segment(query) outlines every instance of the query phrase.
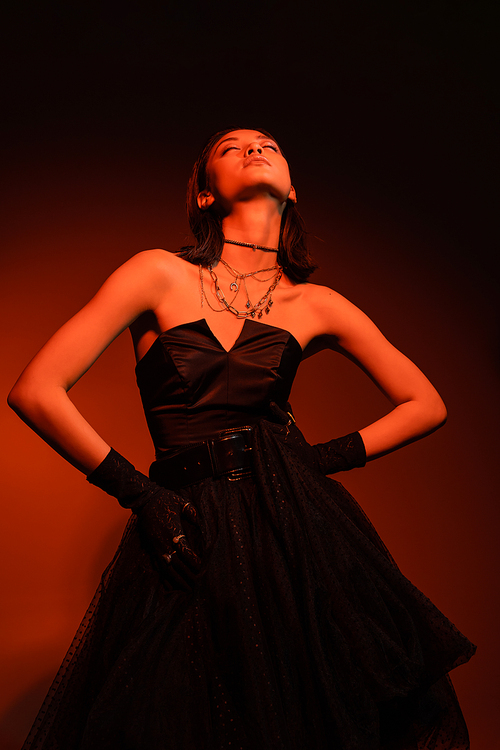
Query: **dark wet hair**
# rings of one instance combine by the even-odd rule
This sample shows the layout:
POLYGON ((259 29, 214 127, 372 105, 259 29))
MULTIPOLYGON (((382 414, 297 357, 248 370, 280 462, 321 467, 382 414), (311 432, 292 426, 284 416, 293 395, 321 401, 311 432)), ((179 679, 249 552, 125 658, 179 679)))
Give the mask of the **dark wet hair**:
MULTIPOLYGON (((243 129, 239 127, 232 127, 217 132, 209 138, 195 164, 188 184, 187 195, 187 211, 190 228, 194 236, 195 244, 182 247, 178 254, 188 262, 207 266, 218 261, 222 252, 224 239, 221 215, 214 209, 201 210, 198 205, 197 198, 200 192, 208 188, 206 167, 211 152, 215 144, 226 134, 243 129)), ((317 267, 310 254, 306 244, 306 232, 304 222, 293 201, 288 199, 282 215, 278 251, 278 263, 283 266, 284 272, 293 282, 304 283, 317 267)), ((260 133, 275 140, 267 130, 257 129, 260 133)))

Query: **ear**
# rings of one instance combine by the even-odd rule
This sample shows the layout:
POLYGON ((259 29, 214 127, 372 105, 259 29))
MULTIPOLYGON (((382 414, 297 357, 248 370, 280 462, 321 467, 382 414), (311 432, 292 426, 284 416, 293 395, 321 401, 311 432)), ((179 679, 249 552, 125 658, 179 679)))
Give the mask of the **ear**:
POLYGON ((203 190, 198 194, 197 199, 198 207, 202 210, 206 210, 211 207, 214 202, 214 197, 209 190, 203 190))
POLYGON ((288 197, 288 200, 290 200, 294 203, 297 203, 297 197, 295 188, 294 188, 292 184, 288 197))

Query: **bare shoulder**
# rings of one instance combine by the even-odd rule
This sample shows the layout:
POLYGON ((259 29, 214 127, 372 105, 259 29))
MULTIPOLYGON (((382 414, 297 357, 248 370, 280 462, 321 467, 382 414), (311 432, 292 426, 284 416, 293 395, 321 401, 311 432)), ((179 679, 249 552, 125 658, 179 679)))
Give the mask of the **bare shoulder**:
POLYGON ((173 274, 182 273, 181 269, 185 266, 186 262, 173 253, 161 248, 142 250, 134 255, 117 270, 124 269, 138 273, 148 275, 156 276, 166 275, 167 278, 173 274))
POLYGON ((329 287, 310 283, 302 285, 301 293, 302 303, 304 310, 313 322, 316 336, 333 336, 340 339, 354 322, 358 324, 363 320, 369 320, 365 314, 345 297, 329 287))
POLYGON ((153 309, 161 298, 180 282, 186 271, 187 263, 176 255, 161 248, 155 248, 142 251, 134 255, 119 267, 108 279, 103 288, 110 287, 115 287, 133 296, 137 295, 141 297, 146 304, 146 308, 153 309))
POLYGON ((307 282, 301 286, 303 289, 304 297, 313 308, 328 308, 332 306, 336 307, 351 306, 353 305, 342 295, 340 293, 329 287, 307 282))

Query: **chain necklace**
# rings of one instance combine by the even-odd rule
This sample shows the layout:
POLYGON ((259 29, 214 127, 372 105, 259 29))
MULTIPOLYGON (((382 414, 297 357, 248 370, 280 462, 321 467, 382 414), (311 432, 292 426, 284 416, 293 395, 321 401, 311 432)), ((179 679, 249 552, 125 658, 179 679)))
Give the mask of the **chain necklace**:
MULTIPOLYGON (((222 312, 229 311, 238 318, 256 317, 262 318, 264 312, 268 315, 273 304, 272 294, 281 280, 283 270, 281 266, 275 266, 271 268, 244 274, 240 274, 230 267, 228 268, 236 274, 236 282, 232 282, 230 289, 236 293, 229 303, 220 287, 218 278, 213 269, 212 264, 207 267, 215 288, 215 296, 222 308, 217 308, 213 307, 209 300, 204 287, 203 271, 203 267, 200 263, 199 269, 201 293, 201 306, 203 307, 204 299, 210 308, 215 312, 222 312), (250 300, 246 286, 245 278, 260 272, 273 270, 275 267, 277 270, 276 276, 265 294, 261 297, 257 303, 253 304, 250 300), (239 291, 239 287, 237 283, 238 278, 243 279, 246 295, 247 295, 246 310, 238 310, 233 304, 239 291), (235 291, 233 284, 237 287, 235 291)), ((227 266, 226 262, 222 262, 227 266)))
POLYGON ((231 282, 230 286, 230 290, 236 292, 239 290, 238 280, 242 280, 248 297, 248 292, 246 286, 246 278, 250 277, 254 277, 255 280, 262 283, 269 281, 273 276, 263 279, 257 278, 257 274, 278 270, 278 264, 271 267, 250 272, 242 274, 227 263, 224 259, 220 258, 220 262, 226 267, 230 274, 234 277, 235 281, 231 282))
POLYGON ((239 241, 224 239, 224 242, 230 244, 252 248, 255 253, 255 249, 259 249, 265 252, 278 252, 278 248, 272 248, 264 246, 257 244, 239 241))

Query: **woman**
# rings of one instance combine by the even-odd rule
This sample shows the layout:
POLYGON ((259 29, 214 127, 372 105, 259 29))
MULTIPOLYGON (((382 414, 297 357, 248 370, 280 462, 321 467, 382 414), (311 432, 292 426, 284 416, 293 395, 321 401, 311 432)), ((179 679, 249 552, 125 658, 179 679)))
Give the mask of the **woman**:
POLYGON ((184 750, 193 748, 354 749, 445 750, 468 748, 467 732, 446 673, 472 656, 475 648, 398 570, 367 518, 341 485, 325 475, 359 466, 437 429, 447 418, 443 401, 423 374, 385 339, 364 314, 331 289, 305 283, 314 267, 306 249, 287 163, 275 140, 265 131, 230 129, 212 136, 195 166, 188 190, 188 212, 196 244, 176 255, 153 249, 133 257, 108 279, 92 301, 54 335, 25 370, 10 394, 9 403, 40 435, 94 483, 134 511, 127 530, 24 748, 184 750), (394 406, 387 415, 357 432, 318 446, 309 446, 295 424, 287 401, 299 360, 325 347, 338 349, 365 369, 394 406), (130 326, 137 357, 137 379, 157 453, 148 480, 90 428, 66 394, 116 336, 130 326))

